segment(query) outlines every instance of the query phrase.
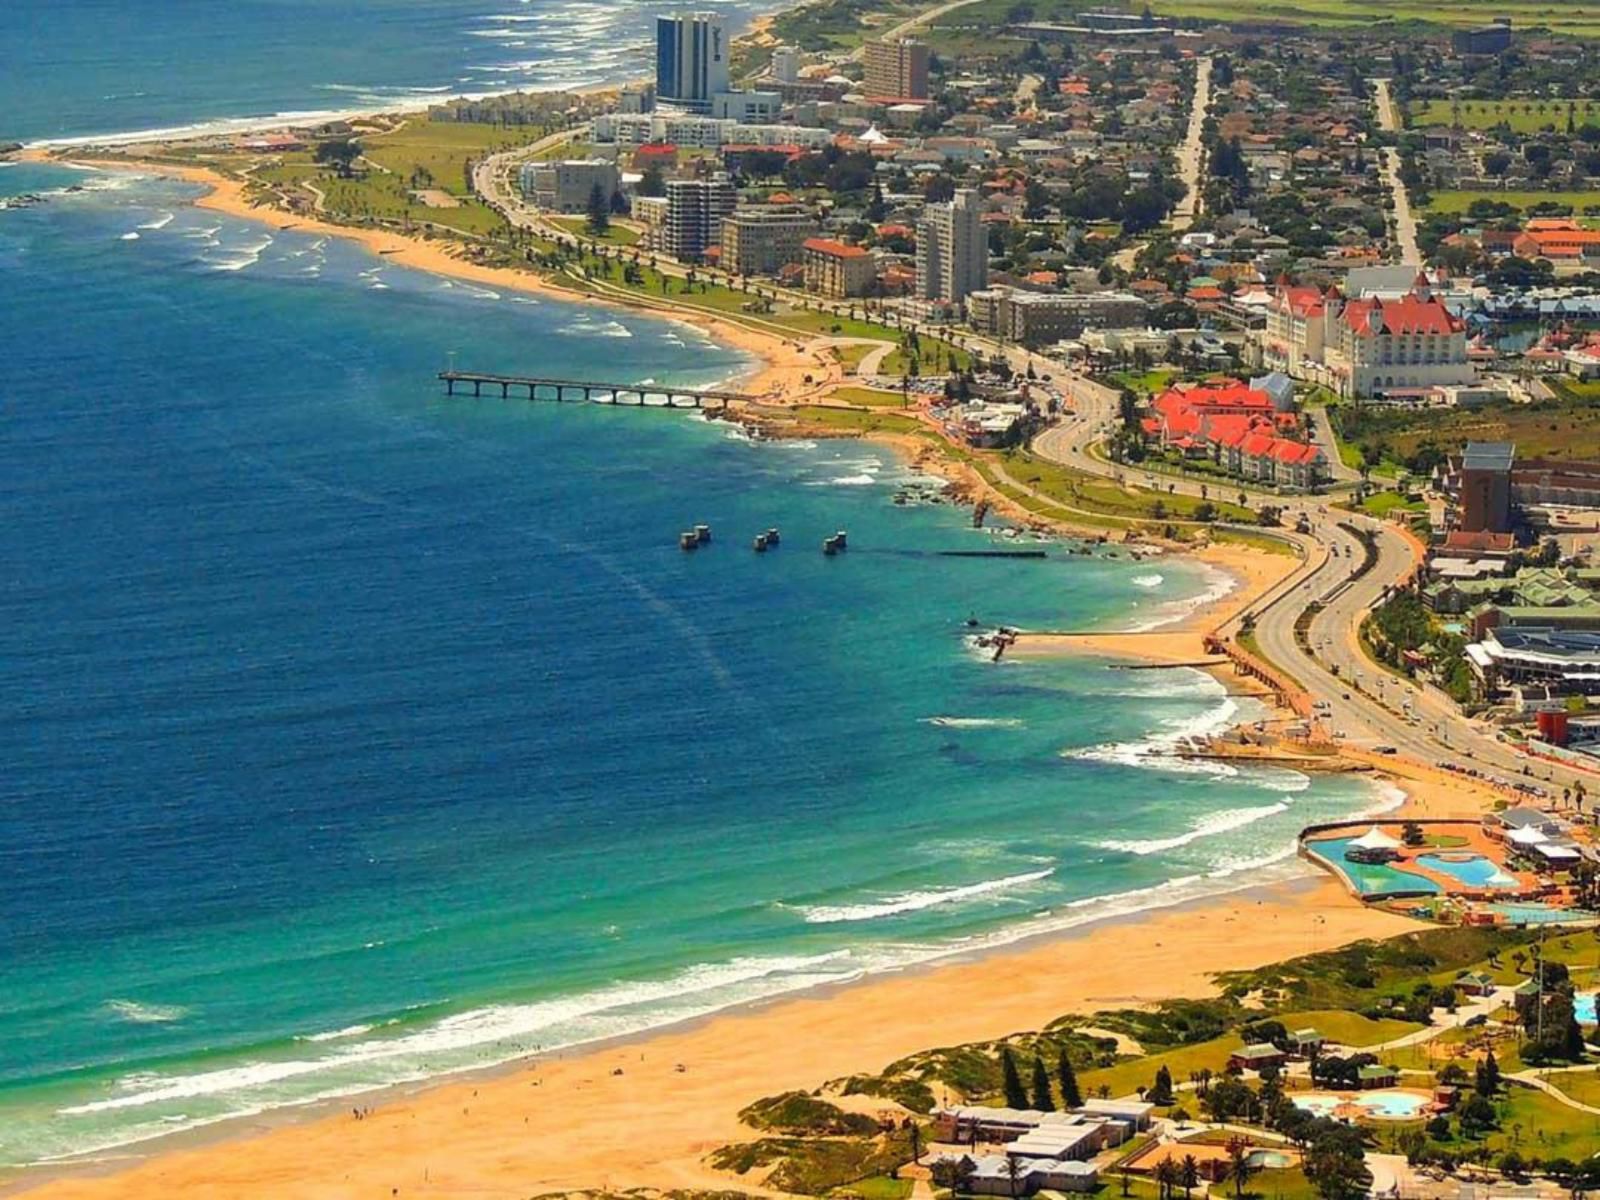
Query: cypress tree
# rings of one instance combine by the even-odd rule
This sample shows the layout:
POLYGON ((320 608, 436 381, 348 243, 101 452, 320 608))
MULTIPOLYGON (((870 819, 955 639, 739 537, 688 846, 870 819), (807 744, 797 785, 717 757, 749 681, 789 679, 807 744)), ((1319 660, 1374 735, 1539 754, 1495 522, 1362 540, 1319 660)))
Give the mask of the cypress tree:
POLYGON ((1010 1048, 1002 1048, 1001 1059, 1003 1082, 1003 1092, 1006 1106, 1017 1109, 1027 1109, 1028 1100, 1013 1057, 1010 1048))
POLYGON ((1037 1111, 1046 1112, 1054 1111, 1055 1106, 1052 1098, 1049 1077, 1042 1059, 1036 1055, 1034 1062, 1032 1084, 1031 1107, 1037 1111))
POLYGON ((1065 1049, 1060 1051, 1058 1062, 1058 1075, 1063 1104, 1066 1109, 1080 1108, 1084 1102, 1074 1069, 1065 1049))

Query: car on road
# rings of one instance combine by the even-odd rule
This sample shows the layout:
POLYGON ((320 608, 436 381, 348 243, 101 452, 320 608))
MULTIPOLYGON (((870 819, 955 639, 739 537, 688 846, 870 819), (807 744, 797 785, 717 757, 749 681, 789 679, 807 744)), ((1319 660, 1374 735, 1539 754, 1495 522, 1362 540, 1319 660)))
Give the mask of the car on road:
POLYGON ((1374 747, 1374 751, 1379 754, 1386 755, 1393 755, 1397 754, 1397 749, 1392 745, 1379 745, 1374 747))

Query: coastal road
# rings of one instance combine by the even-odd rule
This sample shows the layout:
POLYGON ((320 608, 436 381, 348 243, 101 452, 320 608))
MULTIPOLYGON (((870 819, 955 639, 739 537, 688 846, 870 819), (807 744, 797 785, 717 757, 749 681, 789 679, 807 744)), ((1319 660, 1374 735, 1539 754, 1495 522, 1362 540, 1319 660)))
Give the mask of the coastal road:
MULTIPOLYGON (((1421 266, 1424 261, 1417 240, 1415 219, 1406 190, 1399 178, 1400 160, 1398 150, 1386 146, 1382 151, 1380 172, 1393 195, 1395 235, 1401 263, 1421 266)), ((1371 79, 1379 129, 1396 135, 1402 131, 1398 111, 1391 94, 1390 81, 1386 78, 1371 79)))

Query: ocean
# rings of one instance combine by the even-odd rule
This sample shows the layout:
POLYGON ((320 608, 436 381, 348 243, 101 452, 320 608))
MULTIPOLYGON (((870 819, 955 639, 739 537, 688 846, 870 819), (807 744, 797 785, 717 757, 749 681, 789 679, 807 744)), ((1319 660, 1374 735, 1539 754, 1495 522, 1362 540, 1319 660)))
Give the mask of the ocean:
MULTIPOLYGON (((751 365, 686 326, 441 279, 395 267, 346 242, 269 229, 189 207, 193 187, 160 179, 18 164, 0 168, 0 196, 42 192, 45 204, 0 210, 0 696, 0 1165, 98 1154, 187 1128, 640 1030, 730 1006, 1293 874, 1297 828, 1385 801, 1363 782, 1149 759, 1146 752, 1251 715, 1251 705, 1190 670, 1126 671, 1093 661, 987 661, 966 622, 1076 628, 1169 621, 1218 585, 1197 563, 1049 541, 1042 561, 941 557, 993 539, 884 450, 852 441, 764 442, 684 413, 445 397, 434 375, 445 365, 713 385, 751 365), (676 534, 699 521, 713 526, 711 546, 684 554, 676 534), (782 547, 756 556, 749 538, 775 524, 782 547), (846 528, 851 549, 829 559, 818 546, 846 528)), ((124 126, 225 115, 220 67, 217 95, 106 116, 124 126)), ((189 7, 100 3, 60 12, 67 34, 87 12, 174 16, 189 7)), ((60 118, 67 133, 88 132, 89 92, 60 118)), ((361 11, 463 12, 469 5, 392 3, 361 11)), ((286 86, 259 106, 304 103, 286 86)), ((319 4, 330 22, 357 6, 319 4)))
MULTIPOLYGON (((307 115, 425 106, 447 96, 589 87, 652 75, 655 3, 634 0, 232 0, 9 0, 0 7, 0 44, 8 48, 8 70, 0 73, 0 141, 82 138, 86 136, 241 125, 282 114, 307 115)), ((780 7, 779 0, 706 0, 695 7, 722 13, 732 34, 753 16, 780 7)))

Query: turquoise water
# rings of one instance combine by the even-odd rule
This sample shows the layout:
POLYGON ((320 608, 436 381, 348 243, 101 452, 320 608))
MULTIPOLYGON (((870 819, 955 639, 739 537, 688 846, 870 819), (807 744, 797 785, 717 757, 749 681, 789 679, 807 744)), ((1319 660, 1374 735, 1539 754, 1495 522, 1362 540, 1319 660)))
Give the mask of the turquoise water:
POLYGON ((1354 838, 1337 838, 1333 839, 1319 839, 1308 843, 1309 847, 1350 880, 1358 892, 1364 896, 1399 894, 1437 894, 1441 889, 1433 881, 1391 865, 1350 862, 1344 858, 1345 851, 1354 838))
POLYGON ((1581 1024, 1595 1024, 1597 1020, 1596 1005, 1596 993, 1592 992, 1575 993, 1573 998, 1574 1016, 1581 1024))
POLYGON ((1492 861, 1479 855, 1463 860, 1450 858, 1435 854, 1417 856, 1417 863, 1430 869, 1450 876, 1470 887, 1515 888, 1519 886, 1516 878, 1503 871, 1492 861))
POLYGON ((393 267, 347 244, 229 220, 187 206, 188 188, 154 180, 16 166, 0 170, 0 193, 50 192, 43 206, 0 212, 0 335, 10 366, 0 426, 0 745, 12 800, 0 812, 0 1163, 30 1162, 133 1142, 235 1115, 476 1066, 1293 873, 1296 830, 1374 804, 1364 783, 1151 759, 1149 753, 1251 711, 1191 671, 1126 672, 1095 662, 991 662, 968 646, 967 619, 1050 627, 1146 621, 1174 615, 1216 582, 1190 562, 1053 554, 1043 562, 940 558, 937 551, 984 544, 963 510, 891 503, 908 474, 888 453, 853 442, 761 444, 681 413, 445 399, 432 377, 453 350, 462 365, 713 384, 749 365, 682 326, 454 283, 393 267), (715 527, 712 547, 686 556, 675 535, 698 520, 715 527), (747 539, 772 524, 785 531, 781 550, 756 557, 747 539), (834 528, 850 530, 850 552, 825 559, 815 546, 834 528))

